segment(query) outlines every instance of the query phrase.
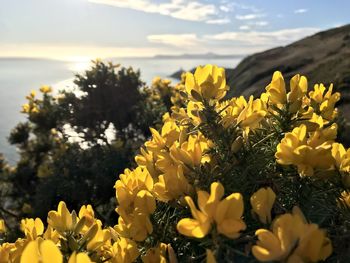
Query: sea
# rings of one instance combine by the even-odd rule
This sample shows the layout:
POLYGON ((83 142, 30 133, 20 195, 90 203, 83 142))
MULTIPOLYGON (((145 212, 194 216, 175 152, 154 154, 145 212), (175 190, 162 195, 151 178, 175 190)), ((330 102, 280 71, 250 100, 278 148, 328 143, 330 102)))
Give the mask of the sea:
MULTIPOLYGON (((29 94, 31 90, 37 90, 43 85, 51 85, 56 93, 61 89, 69 89, 73 88, 74 75, 90 68, 92 63, 87 59, 79 59, 72 61, 67 61, 44 59, 20 58, 0 58, 0 153, 2 153, 9 164, 15 164, 19 157, 18 153, 16 148, 8 143, 8 137, 12 128, 13 128, 20 122, 26 121, 26 116, 20 112, 22 106, 26 101, 25 96, 29 94)), ((162 58, 113 58, 107 60, 125 67, 131 66, 135 69, 139 69, 141 73, 141 79, 149 85, 155 76, 167 78, 172 74, 180 69, 189 70, 199 65, 212 64, 227 68, 233 68, 240 62, 240 58, 198 59, 172 58, 168 59, 162 58)))

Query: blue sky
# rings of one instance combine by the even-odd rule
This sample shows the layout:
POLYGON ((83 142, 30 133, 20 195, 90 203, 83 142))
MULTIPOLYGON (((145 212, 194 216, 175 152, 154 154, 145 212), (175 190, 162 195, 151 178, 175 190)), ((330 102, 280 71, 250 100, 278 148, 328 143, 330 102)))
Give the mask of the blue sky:
POLYGON ((296 40, 322 30, 350 23, 350 1, 345 0, 273 1, 255 0, 241 1, 219 0, 33 0, 0 0, 0 56, 37 57, 44 57, 60 59, 72 59, 84 57, 139 56, 151 56, 157 54, 172 54, 213 52, 223 54, 247 54, 290 43, 296 40))

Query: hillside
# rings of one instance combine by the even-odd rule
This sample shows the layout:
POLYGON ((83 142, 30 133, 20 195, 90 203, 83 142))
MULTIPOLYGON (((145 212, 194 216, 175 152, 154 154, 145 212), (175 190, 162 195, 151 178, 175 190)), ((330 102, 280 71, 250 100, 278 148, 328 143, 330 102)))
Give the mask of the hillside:
POLYGON ((272 49, 249 56, 242 61, 235 69, 228 69, 227 72, 228 81, 231 88, 228 96, 246 95, 257 95, 261 93, 269 82, 274 71, 278 70, 282 72, 284 76, 287 80, 297 73, 307 76, 310 86, 317 82, 321 82, 325 84, 334 83, 336 89, 342 92, 342 100, 339 106, 342 108, 346 107, 350 113, 350 25, 341 27, 321 32, 293 43, 287 46, 272 49))

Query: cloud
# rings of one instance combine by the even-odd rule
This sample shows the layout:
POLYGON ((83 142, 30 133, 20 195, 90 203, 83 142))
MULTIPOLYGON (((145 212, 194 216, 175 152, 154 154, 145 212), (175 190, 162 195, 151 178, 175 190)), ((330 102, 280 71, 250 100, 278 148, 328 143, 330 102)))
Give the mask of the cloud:
POLYGON ((232 10, 234 9, 229 6, 225 5, 221 5, 220 7, 219 5, 219 9, 222 11, 228 13, 226 12, 234 11, 232 10))
POLYGON ((245 24, 240 26, 239 27, 240 30, 251 30, 251 31, 255 29, 260 27, 264 27, 270 24, 269 23, 268 21, 250 21, 245 24))
POLYGON ((159 3, 155 3, 150 0, 88 0, 89 2, 97 4, 109 5, 121 8, 127 8, 131 9, 145 12, 150 13, 156 13, 168 16, 179 19, 193 21, 209 21, 219 18, 219 10, 216 6, 212 4, 204 3, 198 1, 176 0, 168 0, 167 2, 159 3))
POLYGON ((160 35, 151 35, 147 36, 148 41, 152 43, 163 44, 177 47, 181 47, 185 48, 188 47, 192 47, 198 45, 200 41, 197 36, 196 34, 162 34, 160 35))
POLYGON ((269 24, 269 22, 265 21, 256 21, 258 22, 254 22, 254 25, 263 27, 264 26, 270 25, 269 24))
POLYGON ((234 17, 238 20, 251 20, 263 17, 265 16, 265 14, 257 13, 253 13, 251 14, 241 15, 237 15, 234 17))
POLYGON ((163 48, 167 47, 172 48, 172 51, 180 53, 187 52, 194 53, 211 52, 231 54, 248 54, 254 52, 259 52, 274 47, 288 44, 319 31, 319 28, 296 28, 271 31, 248 31, 252 28, 248 25, 242 25, 239 31, 224 32, 217 34, 198 35, 194 33, 188 34, 173 34, 151 35, 147 38, 149 42, 159 44, 163 48))
POLYGON ((296 9, 298 10, 294 10, 295 15, 296 14, 300 14, 308 12, 308 9, 296 9))
MULTIPOLYGON (((273 31, 269 31, 257 32, 258 31, 244 32, 237 31, 229 32, 225 32, 217 34, 211 35, 205 35, 204 38, 208 40, 221 41, 227 41, 236 43, 234 44, 253 46, 262 46, 271 47, 279 45, 284 45, 300 39, 307 36, 319 31, 319 28, 296 28, 292 29, 286 29, 273 31)), ((242 29, 247 29, 246 27, 242 29)))
POLYGON ((232 21, 228 18, 222 18, 224 19, 219 19, 209 20, 205 22, 208 24, 219 24, 217 25, 227 24, 231 22, 232 21))
POLYGON ((253 21, 255 22, 250 22, 249 25, 252 26, 257 27, 261 27, 268 26, 270 23, 266 21, 253 21))
POLYGON ((252 28, 248 25, 243 25, 238 28, 241 30, 249 30, 252 28))

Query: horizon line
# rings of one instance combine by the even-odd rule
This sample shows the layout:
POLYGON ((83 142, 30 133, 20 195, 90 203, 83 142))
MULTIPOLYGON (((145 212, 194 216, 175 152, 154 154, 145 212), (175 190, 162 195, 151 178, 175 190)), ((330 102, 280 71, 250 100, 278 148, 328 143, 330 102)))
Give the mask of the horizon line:
POLYGON ((196 57, 201 58, 201 57, 205 58, 207 56, 213 56, 210 60, 216 57, 220 59, 226 59, 224 58, 230 59, 235 57, 242 58, 250 54, 222 54, 210 52, 205 53, 193 53, 171 54, 158 54, 147 56, 148 55, 141 56, 143 55, 133 56, 110 56, 101 58, 97 56, 94 58, 87 56, 75 56, 63 57, 37 56, 22 56, 24 55, 18 56, 4 56, 0 55, 0 60, 43 60, 60 61, 65 62, 88 61, 93 61, 99 59, 103 60, 114 59, 165 59, 170 58, 175 59, 179 58, 180 59, 186 59, 187 56, 189 59, 193 59, 196 57))

